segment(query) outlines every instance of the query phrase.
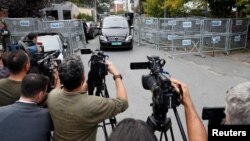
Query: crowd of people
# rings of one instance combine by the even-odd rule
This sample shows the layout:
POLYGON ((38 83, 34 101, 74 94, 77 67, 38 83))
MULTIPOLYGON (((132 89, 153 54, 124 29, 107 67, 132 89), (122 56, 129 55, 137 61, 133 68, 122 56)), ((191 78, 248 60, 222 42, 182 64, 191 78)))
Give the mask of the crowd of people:
MULTIPOLYGON (((48 94, 46 94, 49 78, 37 73, 28 73, 30 68, 30 57, 24 50, 17 50, 2 55, 1 60, 4 66, 0 71, 3 75, 7 68, 9 73, 0 79, 0 141, 28 140, 39 140, 43 141, 47 140, 51 140, 51 134, 54 141, 81 140, 96 140, 97 129, 99 123, 116 115, 125 111, 128 107, 128 101, 126 89, 123 83, 122 78, 115 66, 110 61, 106 61, 109 73, 114 76, 114 82, 116 86, 116 98, 106 98, 87 94, 88 88, 88 84, 85 78, 84 71, 84 67, 82 62, 80 56, 73 54, 64 59, 64 60, 54 72, 56 87, 48 94), (47 108, 41 108, 40 104, 45 101, 45 97, 47 108)), ((244 82, 228 90, 225 107, 226 120, 226 124, 249 124, 250 82, 244 82)), ((207 141, 207 132, 199 116, 196 111, 190 96, 188 86, 178 80, 171 78, 171 85, 178 91, 182 90, 182 104, 185 110, 187 132, 189 141, 207 141)), ((142 120, 130 118, 126 118, 121 121, 110 135, 109 140, 113 141, 117 140, 122 141, 136 140, 137 141, 149 141, 157 140, 153 129, 142 120)))

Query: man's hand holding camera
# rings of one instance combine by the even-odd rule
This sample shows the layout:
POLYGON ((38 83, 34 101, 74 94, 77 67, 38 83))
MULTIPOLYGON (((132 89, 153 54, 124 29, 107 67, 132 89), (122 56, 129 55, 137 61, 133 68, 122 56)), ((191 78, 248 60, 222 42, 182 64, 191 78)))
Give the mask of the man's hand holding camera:
POLYGON ((107 59, 105 63, 108 65, 108 72, 114 76, 120 76, 120 78, 119 79, 114 77, 117 91, 117 98, 122 100, 126 100, 127 102, 127 97, 126 90, 121 80, 122 80, 121 77, 121 76, 118 72, 114 65, 109 61, 107 59))
POLYGON ((187 85, 173 78, 170 78, 172 87, 175 87, 176 91, 178 91, 178 94, 180 94, 182 90, 182 103, 184 106, 185 110, 186 122, 188 135, 189 141, 207 141, 208 138, 207 137, 206 131, 204 126, 196 111, 191 99, 188 87, 187 85))

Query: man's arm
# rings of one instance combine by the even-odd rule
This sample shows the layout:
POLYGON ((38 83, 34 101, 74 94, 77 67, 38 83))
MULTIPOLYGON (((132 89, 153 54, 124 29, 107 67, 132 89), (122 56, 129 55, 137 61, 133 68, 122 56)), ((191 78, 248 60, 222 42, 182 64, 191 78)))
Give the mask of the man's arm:
POLYGON ((187 85, 175 79, 171 78, 172 85, 178 90, 178 87, 181 87, 183 94, 183 102, 182 104, 184 105, 186 120, 186 122, 189 141, 207 141, 208 139, 206 131, 204 126, 201 120, 196 111, 191 99, 187 85))
MULTIPOLYGON (((115 82, 117 94, 117 98, 121 100, 128 101, 127 94, 126 90, 124 86, 121 78, 117 78, 114 80, 115 82)), ((118 71, 116 69, 113 64, 109 61, 106 61, 106 62, 108 65, 108 70, 113 76, 115 75, 119 75, 118 71)))

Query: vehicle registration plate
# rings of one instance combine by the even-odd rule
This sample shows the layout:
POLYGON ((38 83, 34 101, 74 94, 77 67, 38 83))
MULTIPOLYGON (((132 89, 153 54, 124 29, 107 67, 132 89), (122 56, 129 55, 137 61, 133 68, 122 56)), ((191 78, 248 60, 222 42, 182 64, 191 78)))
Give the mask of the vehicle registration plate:
POLYGON ((112 45, 122 45, 122 43, 120 42, 112 42, 112 45))

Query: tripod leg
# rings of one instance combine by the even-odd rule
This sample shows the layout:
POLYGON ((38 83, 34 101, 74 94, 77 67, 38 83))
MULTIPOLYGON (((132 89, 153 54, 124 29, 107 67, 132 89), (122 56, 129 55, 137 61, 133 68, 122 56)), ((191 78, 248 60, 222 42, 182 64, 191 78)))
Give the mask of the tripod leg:
POLYGON ((160 140, 158 141, 162 141, 163 132, 161 132, 160 135, 160 140))
POLYGON ((175 141, 173 133, 173 131, 172 127, 170 127, 170 131, 172 139, 172 141, 175 141))
POLYGON ((178 112, 175 106, 173 109, 173 110, 178 124, 180 129, 180 131, 182 135, 183 141, 187 141, 187 139, 182 125, 181 122, 178 112))
POLYGON ((107 132, 106 125, 105 121, 103 121, 103 129, 105 137, 105 141, 108 141, 108 136, 107 132))
POLYGON ((166 131, 164 132, 165 140, 166 141, 168 141, 168 139, 166 131))

